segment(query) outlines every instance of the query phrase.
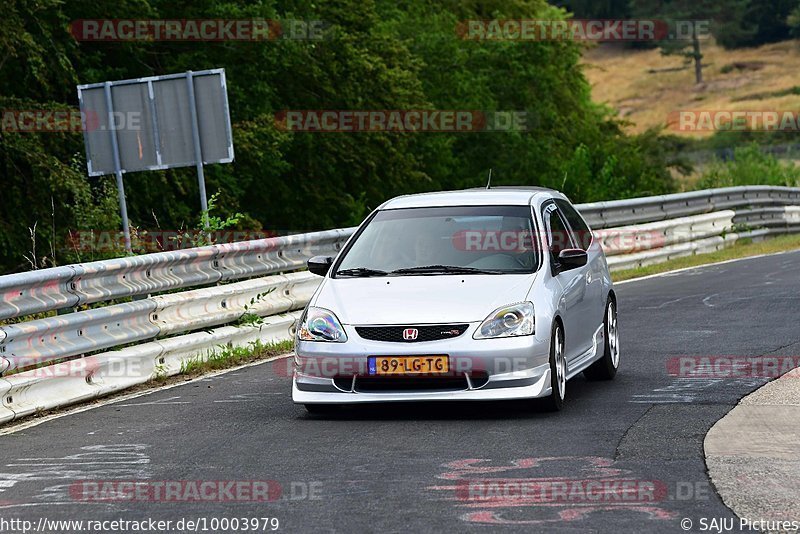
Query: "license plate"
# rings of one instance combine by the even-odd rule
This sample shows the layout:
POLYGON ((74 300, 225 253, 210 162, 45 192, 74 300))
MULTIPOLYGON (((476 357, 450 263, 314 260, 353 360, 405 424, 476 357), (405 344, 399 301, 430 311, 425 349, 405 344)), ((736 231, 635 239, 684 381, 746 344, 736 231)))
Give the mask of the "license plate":
POLYGON ((434 355, 430 356, 390 356, 368 357, 368 370, 370 375, 406 375, 410 376, 443 374, 449 372, 449 361, 447 355, 434 355))

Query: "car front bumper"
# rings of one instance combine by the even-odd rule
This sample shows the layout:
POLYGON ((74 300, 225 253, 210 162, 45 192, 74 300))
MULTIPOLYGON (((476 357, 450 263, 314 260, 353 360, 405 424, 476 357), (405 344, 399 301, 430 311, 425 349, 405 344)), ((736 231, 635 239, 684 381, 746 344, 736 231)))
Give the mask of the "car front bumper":
POLYGON ((305 404, 339 404, 389 402, 481 400, 526 399, 546 396, 551 393, 549 358, 549 339, 535 335, 494 339, 474 340, 472 336, 478 324, 471 324, 464 334, 454 339, 427 342, 399 343, 373 341, 360 338, 352 326, 344 325, 349 341, 340 343, 297 341, 292 393, 293 402, 305 404), (367 370, 367 359, 372 356, 416 356, 447 355, 450 362, 450 372, 447 376, 452 379, 464 378, 463 387, 453 387, 452 383, 446 388, 436 389, 436 377, 430 377, 431 383, 425 389, 413 390, 392 387, 405 379, 393 377, 369 377, 367 370), (373 387, 380 380, 380 390, 362 388, 360 384, 371 379, 373 387))

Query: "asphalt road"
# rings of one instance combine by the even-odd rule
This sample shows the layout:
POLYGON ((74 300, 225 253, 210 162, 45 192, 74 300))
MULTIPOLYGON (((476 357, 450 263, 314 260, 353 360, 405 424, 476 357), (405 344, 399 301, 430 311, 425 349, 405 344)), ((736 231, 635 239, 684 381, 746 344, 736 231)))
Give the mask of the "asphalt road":
POLYGON ((579 377, 568 383, 566 407, 558 415, 539 411, 525 403, 408 405, 350 410, 331 417, 311 416, 291 402, 285 362, 267 363, 53 420, 0 438, 0 531, 11 531, 10 519, 46 520, 168 520, 175 521, 207 518, 197 531, 225 531, 211 519, 232 518, 246 519, 278 518, 281 532, 418 532, 503 530, 533 532, 683 532, 682 519, 692 520, 691 532, 700 532, 701 518, 733 520, 706 477, 702 443, 706 431, 744 395, 766 382, 764 378, 707 379, 672 376, 677 356, 720 356, 797 355, 800 348, 800 252, 720 264, 618 286, 622 355, 621 370, 613 382, 591 383, 579 377), (189 502, 199 481, 221 481, 223 502, 189 502), (131 500, 118 481, 149 481, 148 493, 131 500), (254 502, 247 492, 259 486, 254 481, 273 480, 268 502, 254 502), (226 481, 241 481, 241 493, 224 491, 226 481), (158 484, 181 481, 168 496, 158 484), (96 487, 81 481, 109 481, 96 487))

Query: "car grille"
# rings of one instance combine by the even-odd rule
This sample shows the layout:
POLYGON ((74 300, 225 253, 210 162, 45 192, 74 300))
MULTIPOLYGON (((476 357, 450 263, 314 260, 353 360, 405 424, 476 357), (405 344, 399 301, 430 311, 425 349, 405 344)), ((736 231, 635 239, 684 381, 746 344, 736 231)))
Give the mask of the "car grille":
POLYGON ((398 326, 359 326, 355 328, 358 335, 364 339, 376 341, 389 342, 404 342, 408 343, 439 340, 456 338, 461 335, 467 330, 469 324, 444 324, 440 325, 420 325, 398 326), (408 329, 416 329, 418 332, 416 339, 404 339, 404 331, 408 329))
POLYGON ((369 377, 357 377, 355 387, 355 392, 382 392, 386 393, 395 392, 438 391, 459 391, 468 389, 468 383, 463 375, 452 377, 437 377, 403 378, 369 377))
POLYGON ((338 388, 344 391, 351 391, 352 386, 356 392, 371 393, 384 392, 382 393, 428 391, 459 391, 468 389, 471 382, 472 389, 479 389, 488 383, 489 375, 484 371, 476 371, 470 374, 470 381, 469 383, 464 375, 448 376, 432 376, 416 377, 394 376, 357 376, 354 384, 352 376, 338 376, 334 378, 334 382, 338 388))

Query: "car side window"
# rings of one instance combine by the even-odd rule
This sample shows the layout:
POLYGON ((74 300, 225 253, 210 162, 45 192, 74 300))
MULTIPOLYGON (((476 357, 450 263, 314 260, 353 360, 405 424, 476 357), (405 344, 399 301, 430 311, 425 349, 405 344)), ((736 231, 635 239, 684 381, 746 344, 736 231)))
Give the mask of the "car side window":
POLYGON ((578 211, 567 201, 560 199, 554 199, 560 211, 567 221, 572 231, 572 237, 577 246, 583 250, 588 250, 592 242, 593 236, 591 231, 578 211))
POLYGON ((557 258, 561 251, 569 248, 573 248, 573 244, 567 227, 562 219, 556 204, 550 203, 544 209, 544 217, 547 222, 549 245, 550 250, 554 258, 557 258))

